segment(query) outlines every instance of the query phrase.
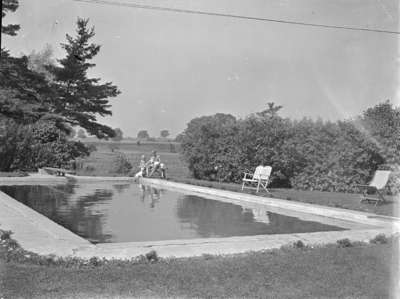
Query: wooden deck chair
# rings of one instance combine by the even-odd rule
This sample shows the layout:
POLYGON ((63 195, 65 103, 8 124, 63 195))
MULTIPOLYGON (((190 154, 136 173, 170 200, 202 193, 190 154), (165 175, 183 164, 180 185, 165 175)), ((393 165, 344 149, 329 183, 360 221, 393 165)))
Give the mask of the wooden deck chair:
POLYGON ((253 174, 249 173, 244 173, 243 181, 242 186, 242 190, 246 188, 251 189, 256 189, 256 192, 259 192, 260 187, 261 187, 266 191, 269 193, 269 191, 267 187, 272 169, 272 167, 270 166, 257 166, 253 174), (246 184, 250 185, 250 187, 247 187, 246 184))
POLYGON ((378 203, 382 203, 386 201, 382 191, 388 182, 391 171, 381 170, 377 170, 375 173, 373 178, 368 185, 357 185, 360 187, 364 189, 360 202, 365 201, 369 203, 371 202, 375 202, 375 207, 378 203), (377 197, 372 197, 368 194, 368 190, 372 190, 376 192, 377 197))

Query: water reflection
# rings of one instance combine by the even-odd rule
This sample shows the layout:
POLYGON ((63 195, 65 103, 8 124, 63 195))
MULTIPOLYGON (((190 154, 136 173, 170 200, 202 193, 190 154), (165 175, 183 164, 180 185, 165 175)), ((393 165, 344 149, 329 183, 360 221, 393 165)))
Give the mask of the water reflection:
POLYGON ((106 220, 107 216, 100 208, 102 203, 112 200, 113 192, 110 190, 99 189, 99 185, 91 189, 89 184, 85 189, 81 186, 66 184, 68 185, 46 186, 1 186, 1 190, 36 211, 84 238, 94 242, 108 242, 112 235, 103 232, 103 224, 106 220))
POLYGON ((177 204, 177 215, 182 223, 190 224, 190 226, 195 228, 201 237, 221 237, 247 235, 263 234, 267 228, 266 223, 260 222, 256 222, 251 209, 244 209, 240 206, 228 203, 202 198, 197 196, 188 195, 179 197, 177 204))
POLYGON ((265 234, 293 233, 334 230, 340 230, 341 228, 270 212, 265 207, 256 205, 245 206, 159 189, 152 186, 137 184, 119 184, 90 183, 82 185, 34 186, 0 186, 0 189, 21 202, 53 220, 66 228, 95 243, 183 239, 205 237, 222 237, 265 234))
POLYGON ((149 207, 151 208, 155 208, 157 202, 160 200, 161 196, 161 190, 152 186, 147 186, 142 184, 138 184, 139 190, 141 191, 140 196, 142 202, 146 202, 145 201, 146 198, 150 199, 150 202, 149 207))
POLYGON ((190 227, 195 227, 199 234, 203 237, 220 237, 263 234, 280 234, 338 230, 343 230, 342 228, 317 222, 301 220, 299 218, 276 213, 270 212, 267 207, 260 206, 256 208, 243 207, 235 204, 206 199, 196 196, 182 196, 178 201, 177 210, 177 214, 181 222, 190 224, 190 227))

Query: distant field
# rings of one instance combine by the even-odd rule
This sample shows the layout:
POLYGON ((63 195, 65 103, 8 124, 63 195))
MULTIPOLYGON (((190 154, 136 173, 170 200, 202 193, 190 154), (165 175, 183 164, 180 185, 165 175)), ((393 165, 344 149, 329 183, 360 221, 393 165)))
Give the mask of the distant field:
POLYGON ((180 178, 184 178, 189 176, 189 172, 187 166, 182 160, 179 154, 180 144, 173 142, 147 142, 139 144, 135 143, 103 142, 88 142, 87 145, 93 145, 98 149, 90 154, 91 155, 83 160, 83 165, 82 169, 78 170, 78 175, 112 176, 121 175, 114 172, 114 162, 118 155, 121 153, 125 154, 136 171, 137 171, 141 155, 145 155, 148 160, 152 150, 156 150, 160 156, 163 163, 167 164, 167 174, 169 177, 180 178))

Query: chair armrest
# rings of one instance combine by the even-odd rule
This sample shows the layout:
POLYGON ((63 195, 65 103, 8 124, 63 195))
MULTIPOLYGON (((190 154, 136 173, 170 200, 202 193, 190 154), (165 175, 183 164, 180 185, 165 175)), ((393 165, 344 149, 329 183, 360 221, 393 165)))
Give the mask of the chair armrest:
POLYGON ((253 175, 250 173, 248 173, 244 172, 244 177, 242 178, 246 179, 248 175, 251 176, 253 175))

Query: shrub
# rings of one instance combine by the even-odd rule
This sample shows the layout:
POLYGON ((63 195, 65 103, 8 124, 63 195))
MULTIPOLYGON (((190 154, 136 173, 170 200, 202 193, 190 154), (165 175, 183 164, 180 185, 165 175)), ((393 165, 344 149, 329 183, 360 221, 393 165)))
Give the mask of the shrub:
POLYGON ((389 178, 389 180, 386 186, 384 191, 388 194, 393 194, 391 195, 399 194, 400 192, 400 167, 397 165, 390 167, 390 170, 392 170, 392 172, 389 178))
POLYGON ((305 247, 305 244, 300 240, 299 240, 295 242, 294 241, 293 246, 294 248, 298 248, 301 249, 305 247))
POLYGON ((116 158, 115 158, 113 163, 114 167, 114 172, 120 174, 128 174, 132 168, 132 166, 129 160, 125 154, 121 153, 119 153, 116 158))
POLYGON ((151 262, 157 262, 159 259, 157 252, 155 250, 151 250, 153 251, 148 252, 145 256, 148 261, 151 262))
MULTIPOLYGON (((236 119, 233 115, 219 113, 214 115, 195 118, 189 122, 184 132, 179 135, 183 155, 194 178, 199 179, 240 182, 244 170, 253 171, 256 166, 261 164, 273 166, 270 187, 293 187, 297 189, 337 192, 359 192, 357 185, 367 183, 379 166, 385 163, 392 165, 400 165, 400 109, 392 106, 388 101, 368 109, 360 116, 351 120, 331 122, 315 121, 308 119, 296 121, 280 117, 277 113, 281 107, 270 104, 267 110, 249 116, 243 119, 236 119)), ((400 171, 392 176, 387 188, 388 192, 395 193, 400 192, 400 171)))
POLYGON ((7 239, 7 247, 13 250, 17 249, 18 247, 19 249, 19 245, 17 241, 13 239, 9 239, 8 241, 7 239))
POLYGON ((100 265, 101 261, 101 260, 96 257, 93 257, 89 259, 89 265, 95 267, 100 265))
POLYGON ((388 239, 385 234, 378 234, 377 236, 370 240, 370 243, 377 244, 384 244, 388 243, 388 239))
POLYGON ((353 245, 351 241, 347 238, 342 239, 338 240, 337 241, 338 248, 339 247, 343 248, 348 247, 352 247, 353 245))
POLYGON ((9 240, 11 238, 12 232, 10 231, 0 231, 0 240, 4 241, 5 240, 9 240))
POLYGON ((36 170, 44 166, 57 167, 64 167, 68 166, 70 161, 78 157, 88 155, 89 153, 85 145, 81 142, 69 141, 66 133, 56 127, 56 123, 41 121, 31 125, 21 125, 11 122, 7 124, 5 132, 0 138, 0 170, 7 171, 12 171, 16 170, 29 171, 36 170))
POLYGON ((237 121, 232 115, 220 113, 212 116, 206 116, 194 119, 189 123, 187 128, 182 136, 182 141, 181 148, 183 156, 188 163, 189 168, 195 178, 200 179, 214 180, 219 177, 227 181, 235 180, 235 175, 238 176, 238 168, 240 161, 238 154, 236 137, 238 132, 237 121))

